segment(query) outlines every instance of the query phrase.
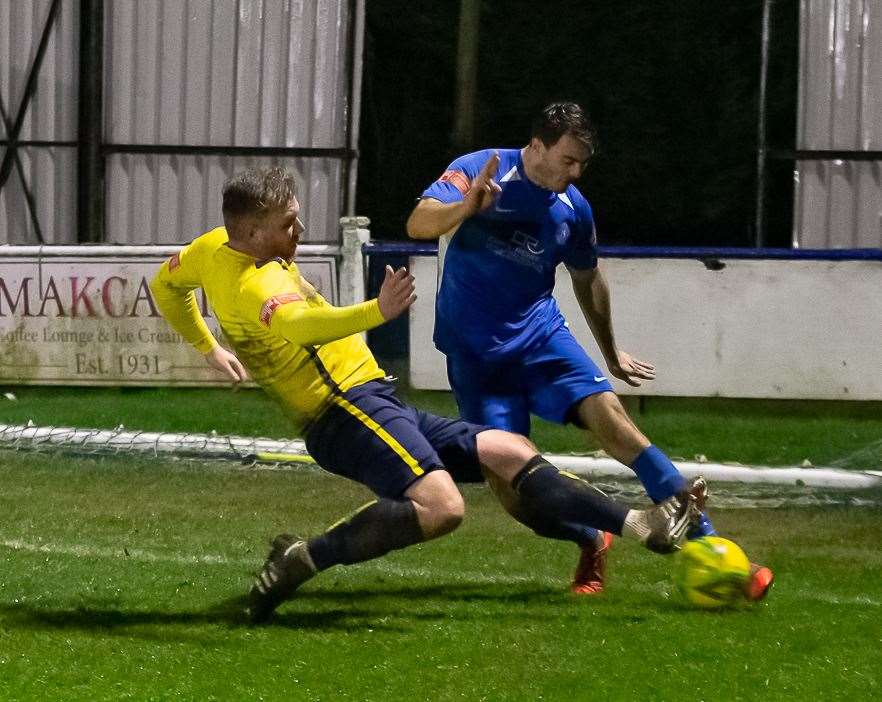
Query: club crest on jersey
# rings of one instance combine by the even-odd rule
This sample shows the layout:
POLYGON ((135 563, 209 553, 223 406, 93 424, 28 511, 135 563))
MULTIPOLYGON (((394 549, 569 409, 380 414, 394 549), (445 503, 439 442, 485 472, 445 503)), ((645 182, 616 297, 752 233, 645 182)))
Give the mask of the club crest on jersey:
POLYGON ((296 293, 287 293, 271 297, 265 301, 260 310, 259 317, 261 323, 269 328, 272 316, 277 308, 285 304, 298 301, 303 301, 303 297, 296 293))
POLYGON ((453 170, 446 170, 439 179, 439 182, 448 182, 459 190, 464 197, 470 189, 471 185, 469 180, 462 172, 453 170))
POLYGON ((571 233, 568 223, 562 222, 558 227, 555 235, 555 239, 558 244, 562 246, 566 244, 566 243, 570 237, 571 233))

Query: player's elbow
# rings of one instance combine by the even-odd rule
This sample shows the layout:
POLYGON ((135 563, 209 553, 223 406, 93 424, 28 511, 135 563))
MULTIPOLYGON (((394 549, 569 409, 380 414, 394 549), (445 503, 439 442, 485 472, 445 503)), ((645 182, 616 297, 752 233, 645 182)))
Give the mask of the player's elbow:
POLYGON ((413 239, 422 240, 435 240, 444 232, 439 229, 439 225, 435 212, 435 208, 425 199, 419 201, 409 217, 406 224, 406 230, 409 237, 413 239))
POLYGON ((407 234, 410 238, 419 240, 421 239, 430 238, 430 233, 424 223, 420 213, 415 209, 411 214, 406 223, 406 230, 407 234))
POLYGON ((168 287, 163 278, 161 269, 150 281, 148 285, 149 289, 154 300, 166 298, 168 291, 168 287))

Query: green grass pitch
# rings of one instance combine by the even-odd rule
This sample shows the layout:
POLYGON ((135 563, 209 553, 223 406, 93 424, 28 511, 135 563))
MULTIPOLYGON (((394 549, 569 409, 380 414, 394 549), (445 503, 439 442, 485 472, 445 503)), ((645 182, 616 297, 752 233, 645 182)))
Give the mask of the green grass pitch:
POLYGON ((540 539, 507 517, 483 486, 465 486, 467 521, 451 536, 354 567, 333 569, 310 581, 269 627, 251 628, 243 624, 239 599, 265 555, 267 539, 283 530, 313 534, 367 499, 365 489, 317 470, 255 471, 225 463, 167 462, 119 457, 89 458, 4 451, 0 461, 0 700, 533 700, 868 699, 882 695, 882 556, 879 549, 880 511, 870 508, 791 508, 717 511, 718 527, 776 570, 779 579, 767 603, 718 614, 691 610, 678 604, 670 579, 671 560, 619 539, 612 550, 608 591, 598 598, 576 598, 565 589, 577 554, 573 545, 540 539))
MULTIPOLYGON (((671 561, 618 539, 611 554, 607 591, 599 598, 574 598, 566 589, 577 556, 574 545, 539 539, 506 516, 483 486, 464 486, 468 518, 454 535, 359 566, 333 569, 310 581, 269 627, 251 628, 243 623, 240 599, 266 554, 268 539, 280 531, 314 534, 368 499, 364 488, 313 469, 258 471, 227 464, 0 451, 0 700, 566 700, 792 700, 882 698, 882 556, 879 547, 882 495, 872 493, 825 507, 823 498, 781 506, 766 488, 759 509, 718 509, 713 515, 718 528, 776 571, 777 581, 768 602, 734 611, 710 614, 681 606, 671 583, 671 561)), ((638 423, 656 443, 673 455, 778 465, 803 461, 869 470, 882 467, 882 414, 879 403, 820 403, 653 399, 631 409, 638 423)), ((0 399, 0 423, 66 426, 225 433, 290 437, 289 423, 258 391, 21 388, 15 401, 0 399)), ((537 421, 533 437, 543 450, 559 452, 593 448, 576 432, 537 421)), ((449 394, 405 392, 416 404, 441 413, 456 412, 449 394)))

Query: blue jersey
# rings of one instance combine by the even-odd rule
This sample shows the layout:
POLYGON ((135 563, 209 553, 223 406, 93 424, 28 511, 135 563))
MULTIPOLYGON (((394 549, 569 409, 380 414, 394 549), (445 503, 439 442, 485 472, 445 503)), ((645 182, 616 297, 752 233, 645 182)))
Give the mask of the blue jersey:
POLYGON ((454 234, 447 249, 440 288, 437 295, 434 340, 439 350, 447 354, 463 353, 487 360, 509 359, 544 342, 564 321, 552 294, 557 266, 562 262, 573 269, 589 269, 597 266, 596 242, 591 206, 572 184, 561 194, 541 188, 529 181, 525 173, 520 149, 490 149, 457 158, 438 180, 423 192, 423 196, 448 203, 462 200, 472 181, 495 151, 501 159, 495 179, 503 189, 491 207, 464 221, 454 234))

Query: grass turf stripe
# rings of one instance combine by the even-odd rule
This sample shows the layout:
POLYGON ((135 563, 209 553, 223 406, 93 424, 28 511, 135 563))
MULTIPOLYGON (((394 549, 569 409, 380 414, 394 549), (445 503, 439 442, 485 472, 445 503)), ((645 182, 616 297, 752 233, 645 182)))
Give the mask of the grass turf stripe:
MULTIPOLYGON (((215 554, 191 555, 155 552, 143 549, 118 549, 79 544, 62 545, 50 543, 38 544, 17 539, 0 538, 0 547, 31 554, 44 554, 99 559, 120 559, 152 563, 168 563, 186 565, 214 565, 256 568, 260 565, 256 559, 238 559, 215 554)), ((500 574, 496 576, 474 571, 452 571, 428 567, 408 568, 383 559, 359 564, 334 574, 338 579, 344 572, 355 576, 367 569, 389 576, 405 578, 436 578, 442 576, 481 585, 530 584, 565 589, 565 576, 558 577, 537 575, 500 574)), ((806 600, 834 605, 882 607, 882 601, 866 595, 852 596, 843 596, 833 592, 814 590, 810 592, 801 590, 790 595, 778 583, 772 595, 775 600, 791 599, 806 600)), ((626 587, 639 592, 658 592, 674 587, 665 580, 651 584, 631 583, 626 587)))

